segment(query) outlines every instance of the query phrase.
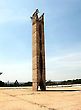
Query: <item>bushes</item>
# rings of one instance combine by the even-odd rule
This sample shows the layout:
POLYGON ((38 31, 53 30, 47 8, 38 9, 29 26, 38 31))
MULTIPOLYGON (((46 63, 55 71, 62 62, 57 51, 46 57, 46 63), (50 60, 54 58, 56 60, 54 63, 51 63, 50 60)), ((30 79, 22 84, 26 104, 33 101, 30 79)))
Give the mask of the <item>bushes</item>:
POLYGON ((5 83, 4 85, 4 82, 0 81, 0 87, 4 87, 5 83))

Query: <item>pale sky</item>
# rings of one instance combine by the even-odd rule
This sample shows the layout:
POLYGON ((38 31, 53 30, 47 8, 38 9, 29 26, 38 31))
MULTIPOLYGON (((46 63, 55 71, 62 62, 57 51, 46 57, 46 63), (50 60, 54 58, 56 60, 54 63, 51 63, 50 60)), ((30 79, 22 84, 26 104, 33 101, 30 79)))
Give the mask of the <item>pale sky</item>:
POLYGON ((34 11, 38 8, 40 12, 40 14, 45 13, 45 38, 46 58, 46 79, 49 80, 63 80, 81 78, 81 0, 31 0, 0 0, 0 72, 4 73, 0 76, 0 80, 5 81, 15 81, 16 79, 20 82, 28 81, 32 81, 32 23, 30 17, 34 11))

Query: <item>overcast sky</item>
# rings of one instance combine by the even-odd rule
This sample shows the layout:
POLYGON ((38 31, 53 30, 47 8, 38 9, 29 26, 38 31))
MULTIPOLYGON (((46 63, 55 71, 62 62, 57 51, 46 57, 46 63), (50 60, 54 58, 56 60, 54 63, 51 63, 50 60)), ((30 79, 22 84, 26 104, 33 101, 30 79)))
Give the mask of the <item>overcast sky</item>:
POLYGON ((0 72, 4 73, 0 76, 0 80, 5 81, 14 81, 17 79, 19 82, 24 81, 31 81, 32 79, 32 23, 30 17, 34 11, 38 8, 40 12, 40 14, 45 13, 45 38, 46 58, 46 79, 49 80, 63 80, 70 79, 81 78, 81 0, 31 0, 0 0, 0 72))

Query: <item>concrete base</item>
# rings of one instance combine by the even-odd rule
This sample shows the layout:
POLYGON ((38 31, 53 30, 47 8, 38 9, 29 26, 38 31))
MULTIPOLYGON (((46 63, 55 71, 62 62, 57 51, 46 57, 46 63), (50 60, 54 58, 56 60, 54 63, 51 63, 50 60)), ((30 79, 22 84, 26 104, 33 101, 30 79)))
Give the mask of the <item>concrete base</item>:
POLYGON ((33 83, 32 86, 32 90, 34 91, 38 91, 38 88, 39 86, 41 91, 45 91, 46 89, 46 85, 43 83, 41 83, 38 87, 38 84, 37 83, 33 83))
POLYGON ((33 91, 37 91, 38 89, 38 84, 37 83, 33 83, 32 85, 32 89, 33 91))

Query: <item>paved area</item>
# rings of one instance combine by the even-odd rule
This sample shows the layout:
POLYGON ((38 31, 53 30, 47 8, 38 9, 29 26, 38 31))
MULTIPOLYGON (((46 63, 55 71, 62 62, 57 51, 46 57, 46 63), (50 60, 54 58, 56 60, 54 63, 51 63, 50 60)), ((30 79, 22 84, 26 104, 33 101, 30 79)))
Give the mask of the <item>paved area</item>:
POLYGON ((81 86, 79 87, 59 87, 51 88, 47 88, 47 91, 43 92, 43 91, 34 92, 30 89, 32 88, 0 88, 0 110, 81 110, 81 86))

